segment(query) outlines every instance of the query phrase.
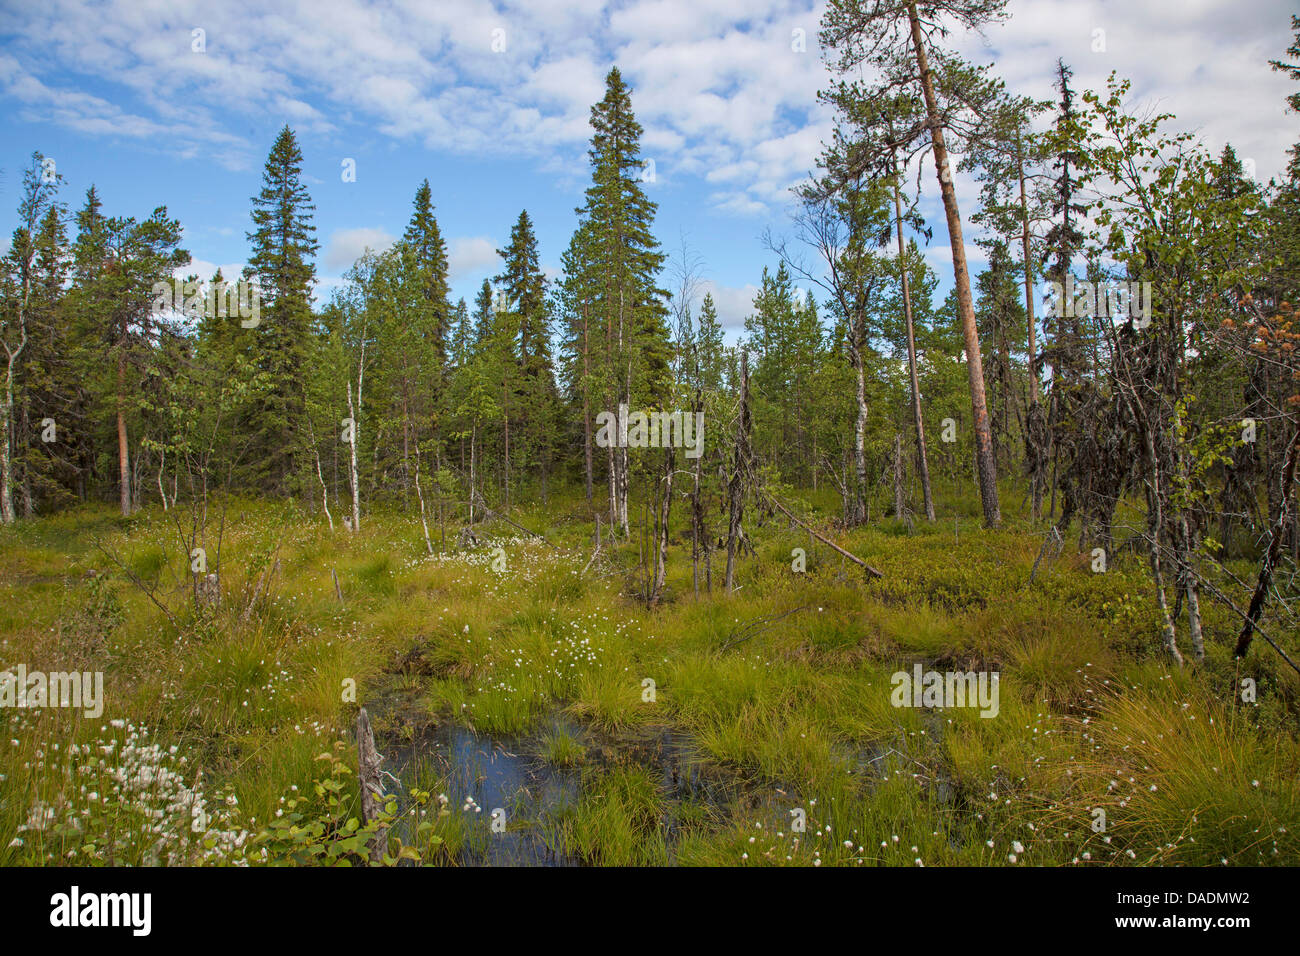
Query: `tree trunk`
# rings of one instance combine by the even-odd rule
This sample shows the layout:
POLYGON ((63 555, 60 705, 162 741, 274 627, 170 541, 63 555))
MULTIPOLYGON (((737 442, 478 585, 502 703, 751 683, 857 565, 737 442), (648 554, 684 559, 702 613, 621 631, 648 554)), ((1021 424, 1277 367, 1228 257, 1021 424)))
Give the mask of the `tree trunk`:
POLYGON ((656 565, 654 587, 648 603, 653 608, 661 599, 666 579, 666 565, 673 478, 675 459, 675 448, 670 445, 666 450, 662 498, 658 520, 658 532, 656 546, 656 565))
POLYGON ((32 496, 31 477, 31 444, 28 438, 30 434, 30 424, 29 411, 30 399, 28 395, 24 394, 21 409, 18 434, 22 437, 20 445, 20 467, 19 472, 21 476, 19 487, 24 517, 29 519, 35 516, 35 509, 32 496))
POLYGON ((894 194, 896 227, 901 281, 907 336, 909 372, 914 422, 917 439, 919 468, 926 516, 928 521, 933 523, 935 518, 928 464, 928 456, 923 421, 916 357, 914 325, 910 296, 910 283, 907 270, 901 218, 901 201, 898 186, 895 181, 894 194))
POLYGON ((1036 323, 1032 285, 1033 275, 1031 243, 1023 156, 1018 136, 1017 143, 1017 163, 1022 221, 1022 251, 1024 262, 1024 288, 1027 322, 1027 342, 1030 364, 1029 389, 1031 406, 1038 403, 1038 377, 1035 369, 1036 347, 1036 323))
POLYGON ((503 491, 504 509, 508 511, 510 507, 510 418, 509 413, 508 386, 503 379, 503 404, 502 409, 504 432, 504 467, 503 478, 504 484, 503 491))
POLYGON ((14 380, 18 357, 26 343, 25 326, 20 318, 20 326, 22 330, 22 344, 15 351, 9 351, 6 343, 8 357, 6 382, 3 404, 0 408, 0 429, 3 433, 0 437, 0 522, 11 525, 15 520, 12 496, 13 470, 12 441, 12 412, 14 405, 14 380))
POLYGON ((954 266, 954 279, 966 350, 972 404, 977 474, 986 527, 997 527, 1001 521, 996 472, 985 392, 980 349, 961 223, 942 125, 926 52, 924 47, 915 0, 908 7, 913 45, 930 126, 933 151, 945 212, 954 266))
POLYGON ((617 459, 616 446, 619 440, 620 424, 617 419, 617 411, 615 411, 615 435, 609 442, 607 446, 607 465, 609 489, 609 524, 611 537, 615 536, 615 529, 619 527, 617 459))
POLYGON ((865 389, 865 374, 862 353, 862 344, 854 332, 855 339, 851 352, 851 360, 856 376, 856 390, 857 416, 855 421, 854 448, 855 484, 850 523, 856 525, 864 523, 866 519, 866 483, 865 434, 868 416, 868 408, 865 389))
POLYGON ((434 555, 427 524, 425 503, 420 482, 420 456, 417 442, 415 458, 415 483, 420 513, 420 518, 427 551, 430 556, 434 555))
POLYGON ((328 522, 331 533, 333 533, 334 529, 331 513, 328 506, 328 497, 326 485, 324 481, 318 449, 314 448, 318 479, 321 485, 322 491, 322 506, 328 522))
POLYGON ((1239 635, 1234 654, 1237 658, 1244 657, 1248 651, 1255 627, 1262 613, 1290 518, 1292 493, 1298 454, 1300 450, 1300 426, 1291 441, 1284 464, 1280 484, 1280 501, 1278 514, 1273 523, 1269 544, 1260 567, 1256 585, 1247 613, 1247 619, 1239 635))
POLYGON ((901 433, 896 433, 894 445, 893 463, 894 509, 896 519, 904 520, 906 508, 904 498, 903 486, 902 441, 901 433))
POLYGON ((117 372, 117 427, 121 513, 125 516, 129 516, 132 510, 131 493, 131 475, 125 406, 126 357, 123 344, 123 350, 119 357, 117 372))
POLYGON ((583 342, 582 346, 583 368, 583 382, 582 386, 583 400, 584 440, 585 490, 586 501, 590 504, 593 499, 593 449, 592 424, 590 412, 590 391, 589 387, 590 365, 588 334, 588 323, 585 304, 583 310, 583 342))
MULTIPOLYGON (((383 758, 378 754, 375 745, 369 717, 365 708, 361 708, 357 721, 358 769, 358 782, 360 786, 362 810, 362 822, 368 824, 378 818, 384 806, 384 794, 381 782, 380 767, 383 758)), ((372 865, 382 862, 387 844, 386 831, 382 826, 368 841, 369 860, 372 865)))
POLYGON ((733 470, 728 486, 728 510, 729 514, 727 548, 727 557, 724 586, 728 593, 734 589, 735 558, 743 533, 743 520, 745 477, 748 470, 749 450, 748 446, 750 421, 747 353, 742 349, 740 359, 740 396, 733 470))
MULTIPOLYGON (((702 538, 707 543, 707 535, 703 526, 703 515, 700 488, 703 454, 696 457, 693 470, 693 483, 691 497, 692 521, 692 575, 694 596, 699 597, 699 572, 700 546, 702 538)), ((698 414, 702 407, 700 391, 697 389, 692 412, 698 414)))
POLYGON ((1164 525, 1163 494, 1160 464, 1151 427, 1147 424, 1143 428, 1144 442, 1151 469, 1151 480, 1148 486, 1149 532, 1149 558, 1161 617, 1165 648, 1177 666, 1182 668, 1184 659, 1177 645, 1175 626, 1167 602, 1160 550, 1164 525))
POLYGON ((405 392, 405 383, 403 383, 402 409, 402 438, 403 442, 402 463, 403 509, 409 507, 409 459, 410 455, 409 450, 411 428, 408 397, 405 392))
MULTIPOLYGON (((350 472, 352 496, 352 530, 355 534, 359 530, 359 475, 357 461, 357 445, 359 434, 359 423, 356 417, 356 411, 353 403, 350 379, 347 385, 347 397, 350 417, 352 425, 350 447, 350 472)), ((358 391, 358 403, 360 399, 360 385, 358 391)))

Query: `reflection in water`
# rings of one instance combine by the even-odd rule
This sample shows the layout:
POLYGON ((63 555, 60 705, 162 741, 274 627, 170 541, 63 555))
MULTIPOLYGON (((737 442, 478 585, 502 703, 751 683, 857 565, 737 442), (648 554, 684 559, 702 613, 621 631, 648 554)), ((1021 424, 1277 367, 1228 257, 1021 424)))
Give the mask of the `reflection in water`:
MULTIPOLYGON (((619 734, 603 734, 555 715, 535 736, 494 738, 453 723, 429 728, 407 742, 381 741, 380 750, 385 754, 384 769, 395 776, 404 794, 415 786, 448 795, 450 813, 470 817, 467 838, 455 856, 458 864, 482 866, 570 866, 582 863, 565 845, 563 819, 581 800, 584 779, 614 767, 637 767, 648 771, 658 784, 664 809, 660 823, 671 861, 675 844, 689 826, 721 826, 734 812, 758 810, 781 817, 796 791, 791 786, 759 787, 701 757, 688 734, 663 726, 642 727, 619 734), (572 738, 586 750, 582 769, 553 766, 541 757, 541 738, 549 731, 572 738), (504 833, 491 832, 491 815, 498 807, 506 812, 508 825, 504 833)), ((398 824, 398 833, 406 843, 414 839, 410 817, 398 824)))

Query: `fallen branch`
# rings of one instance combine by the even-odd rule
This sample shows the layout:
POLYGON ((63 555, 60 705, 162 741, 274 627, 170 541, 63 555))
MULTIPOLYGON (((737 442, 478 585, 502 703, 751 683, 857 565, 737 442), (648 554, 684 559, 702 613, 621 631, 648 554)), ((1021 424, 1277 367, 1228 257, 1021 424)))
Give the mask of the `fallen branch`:
POLYGON ((1030 585, 1034 584, 1035 577, 1041 561, 1047 550, 1049 544, 1055 543, 1056 547, 1056 552, 1053 558, 1059 557, 1061 549, 1063 545, 1063 540, 1058 529, 1053 526, 1045 539, 1043 544, 1034 563, 1028 583, 1030 585))
POLYGON ((535 538, 539 539, 555 550, 560 550, 560 548, 538 533, 530 530, 515 522, 510 518, 495 511, 488 506, 482 496, 478 495, 478 500, 487 518, 492 518, 501 520, 519 530, 535 538))
POLYGON ((1300 666, 1287 655, 1272 638, 1267 635, 1259 626, 1257 620, 1252 620, 1247 612, 1240 610, 1232 600, 1225 595, 1208 579, 1194 569, 1188 569, 1197 578, 1201 584, 1209 589, 1220 602, 1246 621, 1248 626, 1271 646, 1272 646, 1282 659, 1300 674, 1300 666))
POLYGON ((878 579, 884 577, 881 572, 819 533, 782 504, 769 492, 756 485, 754 485, 759 494, 765 496, 771 504, 788 518, 819 541, 828 546, 841 555, 861 567, 870 577, 878 579))
MULTIPOLYGON (((1287 664, 1300 673, 1300 666, 1287 655, 1278 644, 1259 627, 1257 620, 1252 621, 1247 612, 1243 611, 1211 580, 1194 568, 1188 566, 1188 572, 1198 580, 1201 585, 1207 589, 1216 600, 1236 614, 1249 624, 1254 633, 1258 633, 1279 655, 1287 664)), ((1222 570, 1236 581, 1231 572, 1219 565, 1222 570)))
POLYGON ((155 596, 155 589, 150 588, 124 564, 115 556, 106 549, 97 538, 94 543, 100 551, 125 574, 131 583, 145 594, 155 606, 161 610, 173 626, 180 627, 173 613, 155 596))
POLYGON ((797 612, 810 609, 810 606, 800 606, 775 616, 756 619, 747 623, 732 633, 729 637, 739 634, 744 635, 728 641, 718 648, 719 653, 726 650, 753 637, 773 624, 797 612))
POLYGON ((596 525, 596 542, 591 557, 580 573, 580 577, 586 574, 587 570, 592 566, 602 549, 602 544, 600 530, 600 515, 597 513, 595 517, 596 525))
POLYGON ((277 556, 281 542, 277 542, 276 547, 270 556, 275 559, 269 568, 264 570, 260 576, 251 598, 241 615, 240 621, 243 625, 250 619, 257 603, 262 596, 264 589, 269 589, 270 580, 280 569, 280 562, 277 556))
POLYGON ((1257 628, 1281 549, 1281 543, 1291 515, 1291 490, 1295 474, 1297 455, 1300 450, 1300 428, 1297 429, 1290 444, 1281 479, 1281 490, 1282 498, 1277 519, 1273 526, 1269 545, 1261 564, 1255 589, 1234 652, 1237 658, 1243 658, 1248 651, 1252 634, 1257 628))

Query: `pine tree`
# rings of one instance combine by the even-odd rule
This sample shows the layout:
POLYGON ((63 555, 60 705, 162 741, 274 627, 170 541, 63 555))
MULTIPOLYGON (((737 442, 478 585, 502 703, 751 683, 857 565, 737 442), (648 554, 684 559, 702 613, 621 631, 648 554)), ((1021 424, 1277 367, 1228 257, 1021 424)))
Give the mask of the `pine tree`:
POLYGON ((96 187, 92 184, 87 191, 84 204, 73 217, 78 231, 72 247, 71 284, 66 297, 73 367, 91 372, 80 377, 76 389, 76 415, 69 438, 82 480, 82 497, 99 480, 96 429, 97 391, 93 386, 101 368, 104 345, 103 325, 108 321, 101 316, 108 304, 95 294, 95 284, 108 259, 107 221, 96 187))
POLYGON ((15 230, 4 264, 5 285, 11 290, 0 318, 0 340, 6 359, 4 390, 0 395, 0 495, 0 523, 12 524, 16 516, 12 498, 14 482, 14 450, 13 441, 15 398, 24 353, 28 346, 31 332, 29 313, 37 280, 38 234, 47 212, 52 206, 60 177, 48 175, 43 155, 35 151, 23 178, 23 190, 18 211, 19 225, 15 230))
POLYGON ((827 98, 865 134, 869 148, 859 149, 853 161, 858 173, 879 163, 896 149, 912 154, 925 145, 931 149, 946 219, 966 351, 975 440, 975 458, 986 527, 996 527, 1001 522, 996 469, 966 249, 949 156, 950 138, 960 143, 978 130, 980 119, 1001 94, 1001 84, 988 78, 982 68, 972 68, 935 42, 948 32, 940 21, 952 21, 970 30, 1004 18, 1005 0, 832 0, 823 21, 822 40, 837 56, 832 63, 838 74, 855 78, 837 80, 827 98), (876 85, 865 89, 857 76, 866 65, 876 68, 882 76, 876 85))
POLYGON ((131 460, 131 434, 143 441, 145 394, 156 372, 160 346, 167 334, 163 314, 175 305, 171 293, 174 270, 189 262, 189 253, 179 247, 181 228, 178 220, 168 219, 166 207, 159 207, 146 219, 102 217, 98 196, 92 188, 77 219, 80 230, 74 254, 74 287, 70 295, 85 344, 85 378, 93 400, 91 412, 99 423, 111 420, 116 441, 117 479, 122 515, 130 515, 136 507, 131 460), (155 286, 168 290, 161 301, 155 286))
POLYGON ((77 474, 73 461, 65 453, 75 429, 77 375, 64 292, 70 266, 64 207, 53 202, 42 219, 36 238, 37 256, 34 264, 35 284, 29 309, 30 333, 28 360, 22 368, 20 413, 18 417, 19 461, 18 489, 25 516, 34 516, 39 505, 61 503, 76 494, 77 474), (37 438, 45 429, 39 426, 48 419, 54 424, 54 442, 37 438))

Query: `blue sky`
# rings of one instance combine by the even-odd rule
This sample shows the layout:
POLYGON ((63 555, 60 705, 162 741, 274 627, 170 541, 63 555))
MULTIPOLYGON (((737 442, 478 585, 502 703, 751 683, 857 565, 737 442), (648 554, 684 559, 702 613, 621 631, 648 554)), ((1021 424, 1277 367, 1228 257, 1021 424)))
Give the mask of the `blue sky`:
MULTIPOLYGON (((496 256, 520 210, 527 208, 536 226, 544 268, 555 274, 587 182, 588 117, 610 65, 618 65, 629 85, 655 175, 646 188, 659 204, 656 232, 669 252, 688 242, 728 326, 742 323, 764 265, 776 262, 760 241, 764 231, 789 232, 789 190, 814 164, 832 118, 815 100, 827 77, 815 39, 822 3, 749 0, 532 0, 524 3, 469 0, 317 0, 212 4, 147 0, 5 2, 0 16, 0 251, 13 230, 21 172, 34 148, 54 158, 66 182, 61 198, 74 210, 95 182, 110 214, 146 216, 159 204, 180 220, 199 275, 239 269, 248 254, 249 200, 260 187, 261 166, 277 130, 287 121, 298 133, 320 241, 318 296, 326 296, 364 246, 381 247, 403 232, 418 182, 428 177, 452 263, 453 296, 468 298, 500 265, 496 256), (356 161, 356 182, 342 182, 342 161, 356 161)), ((1133 80, 1136 101, 1179 115, 1179 127, 1198 131, 1215 152, 1229 140, 1263 180, 1279 172, 1300 132, 1300 118, 1284 110, 1291 82, 1266 67, 1290 42, 1288 0, 1011 1, 1009 22, 979 35, 953 36, 952 45, 976 62, 991 62, 1014 91, 1047 98, 1057 56, 1074 66, 1077 86, 1100 88, 1112 69, 1133 80)), ((922 212, 936 230, 927 252, 946 292, 951 260, 931 170, 926 171, 922 212)), ((958 192, 965 215, 974 210, 975 187, 959 175, 958 192)))

